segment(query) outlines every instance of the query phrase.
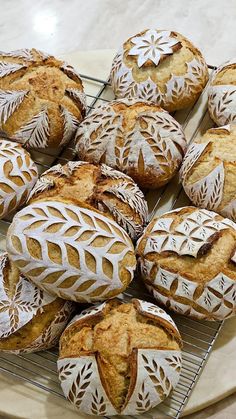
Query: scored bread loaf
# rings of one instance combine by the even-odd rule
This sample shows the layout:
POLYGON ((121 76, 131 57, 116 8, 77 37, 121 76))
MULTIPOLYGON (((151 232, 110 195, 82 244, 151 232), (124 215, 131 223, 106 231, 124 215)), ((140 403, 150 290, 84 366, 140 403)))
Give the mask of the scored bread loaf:
POLYGON ((137 415, 146 411, 163 401, 177 384, 179 379, 182 361, 181 356, 182 341, 176 325, 171 318, 165 311, 154 305, 141 300, 134 299, 130 302, 125 304, 117 300, 112 300, 86 310, 74 318, 64 332, 60 340, 60 345, 58 365, 59 377, 64 394, 82 413, 98 415, 137 415))
POLYGON ((136 260, 132 242, 128 235, 117 223, 100 212, 82 203, 73 204, 59 198, 33 202, 15 215, 7 235, 7 249, 10 258, 26 277, 31 280, 38 286, 52 294, 68 300, 93 302, 111 298, 125 290, 132 279, 136 265, 136 260))
POLYGON ((138 259, 139 270, 142 278, 147 286, 159 303, 163 304, 169 309, 194 318, 209 320, 221 320, 236 314, 236 252, 236 226, 232 221, 213 212, 193 207, 184 207, 167 213, 157 218, 153 219, 138 242, 136 251, 138 259))
POLYGON ((210 81, 210 86, 208 90, 208 109, 211 117, 215 123, 219 126, 234 123, 236 122, 236 57, 218 67, 212 75, 210 81))
POLYGON ((76 135, 76 149, 80 159, 94 163, 104 163, 131 176, 140 187, 154 189, 160 187, 168 182, 176 173, 182 161, 186 146, 186 140, 181 126, 172 116, 155 104, 137 99, 121 99, 107 104, 103 104, 91 111, 85 120, 81 123, 76 135))
POLYGON ((179 33, 172 31, 152 29, 147 29, 132 37, 126 41, 118 52, 113 61, 110 77, 114 93, 117 98, 127 97, 138 98, 154 101, 158 105, 171 112, 177 110, 193 105, 203 89, 208 79, 208 71, 206 63, 200 51, 187 39, 179 33))
POLYGON ((76 204, 77 201, 82 201, 103 212, 107 215, 112 216, 117 223, 126 230, 132 239, 136 239, 142 232, 144 227, 147 223, 148 213, 147 203, 142 192, 130 177, 105 165, 97 166, 81 161, 71 161, 64 165, 58 164, 43 173, 33 189, 29 197, 29 203, 48 198, 52 199, 58 196, 66 199, 70 199, 76 204))
POLYGON ((4 217, 24 204, 28 197, 38 177, 38 173, 37 168, 30 156, 19 144, 2 139, 0 139, 0 218, 4 217))
POLYGON ((9 137, 22 144, 26 147, 41 148, 62 146, 69 142, 73 136, 79 123, 85 115, 86 110, 85 95, 83 92, 83 86, 79 75, 72 66, 49 55, 35 49, 23 49, 18 51, 6 52, 0 51, 0 127, 9 137))
POLYGON ((5 252, 0 258, 0 351, 15 353, 36 352, 34 351, 45 350, 53 346, 57 343, 62 332, 68 322, 73 310, 73 303, 52 296, 41 290, 30 282, 21 274, 16 266, 8 260, 8 256, 5 252))
POLYGON ((195 142, 191 144, 185 156, 181 169, 181 177, 183 186, 186 193, 190 199, 196 206, 216 211, 222 215, 228 217, 236 222, 236 127, 234 124, 210 129, 202 136, 197 138, 195 142))

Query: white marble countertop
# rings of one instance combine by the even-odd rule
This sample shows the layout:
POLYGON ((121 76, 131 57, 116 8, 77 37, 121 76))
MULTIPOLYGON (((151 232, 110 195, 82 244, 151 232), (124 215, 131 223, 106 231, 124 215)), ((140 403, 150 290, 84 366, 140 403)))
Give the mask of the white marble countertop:
POLYGON ((12 0, 8 1, 0 0, 1 11, 0 18, 0 41, 2 49, 15 49, 23 47, 34 47, 45 49, 54 54, 60 54, 80 50, 116 48, 128 37, 147 27, 157 27, 161 29, 170 29, 178 31, 192 40, 202 51, 208 63, 219 64, 223 61, 236 55, 236 49, 235 36, 236 4, 235 0, 139 0, 53 0, 49 1, 43 0, 34 1, 30 0, 12 0))
MULTIPOLYGON (((78 50, 105 49, 116 49, 125 39, 147 27, 154 27, 179 31, 193 42, 201 50, 209 64, 216 65, 236 55, 236 0, 135 0, 40 0, 36 1, 28 0, 0 0, 0 50, 11 50, 26 47, 33 47, 44 50, 57 55, 78 50)), ((236 419, 236 399, 234 395, 200 412, 192 415, 188 419, 236 419)))

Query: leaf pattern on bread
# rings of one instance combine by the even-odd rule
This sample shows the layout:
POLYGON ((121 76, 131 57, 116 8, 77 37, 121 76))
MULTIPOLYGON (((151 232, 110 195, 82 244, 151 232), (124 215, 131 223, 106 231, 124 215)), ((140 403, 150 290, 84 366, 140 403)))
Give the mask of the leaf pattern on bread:
MULTIPOLYGON (((170 75, 169 79, 164 83, 164 87, 161 91, 158 87, 158 78, 153 68, 150 69, 153 71, 147 71, 146 74, 141 69, 137 72, 135 61, 139 55, 136 56, 134 61, 130 62, 128 56, 130 48, 126 42, 122 47, 113 60, 110 76, 112 87, 116 97, 136 97, 151 100, 163 107, 171 106, 177 104, 181 99, 186 100, 199 93, 202 89, 206 81, 208 73, 207 65, 201 56, 196 56, 190 61, 185 63, 186 69, 182 75, 176 74, 174 70, 170 75), (141 80, 135 74, 142 74, 141 80), (127 65, 127 59, 130 63, 127 65)), ((158 64, 156 67, 158 72, 158 64)))
MULTIPOLYGON (((182 362, 180 350, 167 347, 157 347, 145 348, 140 347, 136 337, 136 346, 127 350, 131 352, 128 357, 122 356, 122 372, 109 371, 115 382, 117 372, 123 379, 125 370, 124 366, 126 362, 128 378, 123 392, 117 393, 108 386, 108 370, 104 370, 103 366, 108 364, 114 365, 105 354, 95 347, 91 346, 89 353, 74 352, 70 355, 70 346, 69 341, 84 327, 91 323, 99 327, 99 321, 106 321, 106 311, 110 302, 106 302, 101 305, 95 307, 95 313, 92 307, 74 318, 65 331, 62 338, 58 364, 59 377, 63 391, 66 397, 79 408, 82 413, 99 415, 103 414, 110 415, 118 414, 123 415, 137 415, 159 404, 178 383, 182 362), (66 351, 66 356, 63 356, 63 346, 66 351), (116 403, 119 398, 119 407, 116 403)), ((160 323, 160 327, 169 332, 168 325, 168 315, 161 309, 153 304, 140 300, 134 299, 132 303, 141 316, 138 322, 143 323, 144 319, 150 318, 150 312, 154 315, 152 319, 152 325, 159 327, 160 315, 163 319, 163 323, 160 323), (154 318, 157 312, 158 317, 154 318)), ((103 328, 99 328, 99 334, 102 339, 103 328)), ((171 325, 178 331, 171 318, 171 325)), ((116 345, 113 352, 116 358, 116 345)), ((119 332, 116 339, 120 340, 119 332)), ((117 364, 120 358, 117 354, 117 364)), ((106 333, 106 327, 103 332, 106 333)))
POLYGON ((220 126, 227 125, 225 124, 235 123, 236 119, 236 85, 214 85, 209 88, 208 93, 208 107, 211 118, 220 126))
MULTIPOLYGON (((153 184, 159 183, 164 179, 173 177, 181 162, 186 148, 186 140, 181 126, 166 112, 158 108, 155 110, 140 110, 135 117, 131 128, 127 129, 127 118, 121 112, 117 111, 115 107, 118 103, 123 104, 123 100, 111 102, 109 105, 103 105, 93 110, 85 120, 79 126, 76 137, 76 146, 77 152, 80 158, 95 163, 99 163, 103 162, 112 167, 120 170, 131 176, 142 186, 147 188, 146 180, 150 178, 149 173, 153 175, 153 184)), ((135 103, 130 101, 124 103, 131 106, 135 103)))
POLYGON ((28 91, 22 90, 13 91, 9 90, 0 90, 0 120, 1 124, 5 124, 10 117, 20 105, 28 93, 28 91))
POLYGON ((37 169, 27 152, 24 151, 21 146, 13 142, 5 140, 1 140, 0 143, 0 211, 0 217, 3 218, 4 216, 17 208, 25 202, 38 177, 37 169))
POLYGON ((46 109, 42 109, 42 110, 16 132, 14 137, 16 141, 20 143, 26 147, 43 148, 48 145, 48 140, 50 132, 49 127, 50 129, 49 122, 48 112, 46 109))
POLYGON ((81 301, 97 301, 105 298, 109 292, 120 293, 124 287, 121 276, 120 265, 124 258, 130 256, 132 261, 124 266, 122 275, 126 274, 129 283, 133 277, 134 265, 133 246, 126 232, 112 220, 95 211, 70 204, 54 201, 33 203, 18 213, 15 217, 8 233, 8 251, 16 264, 24 262, 24 266, 20 268, 22 272, 40 287, 63 298, 81 301), (31 251, 33 242, 36 250, 34 255, 31 251))

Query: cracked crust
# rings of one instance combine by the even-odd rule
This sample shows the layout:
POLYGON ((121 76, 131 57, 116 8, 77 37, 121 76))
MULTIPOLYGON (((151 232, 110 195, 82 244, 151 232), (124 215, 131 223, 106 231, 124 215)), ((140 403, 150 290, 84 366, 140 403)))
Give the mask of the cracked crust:
MULTIPOLYGON (((44 142, 46 147, 58 147, 63 139, 65 126, 65 121, 61 111, 61 107, 65 108, 71 115, 77 125, 83 118, 85 114, 85 110, 81 102, 68 93, 66 89, 75 89, 83 94, 83 86, 81 80, 73 68, 52 56, 44 55, 37 49, 27 50, 32 59, 22 58, 16 54, 14 56, 9 53, 0 52, 0 65, 14 64, 21 65, 23 67, 12 73, 2 76, 0 72, 0 91, 25 91, 26 95, 21 103, 12 114, 9 115, 6 121, 2 121, 1 127, 6 134, 17 141, 22 142, 21 135, 18 134, 22 128, 41 112, 46 109, 49 123, 49 135, 44 142)), ((26 140, 26 147, 34 146, 29 138, 26 140)), ((26 137, 23 137, 24 142, 26 137)), ((41 147, 44 147, 43 142, 41 147)))
POLYGON ((32 191, 30 197, 29 203, 50 198, 55 199, 58 195, 63 199, 70 200, 77 205, 79 200, 84 202, 111 217, 126 230, 133 239, 135 239, 142 234, 143 229, 147 222, 148 210, 144 195, 131 178, 104 165, 100 166, 82 162, 70 162, 63 166, 59 165, 53 167, 42 175, 32 191))
POLYGON ((100 312, 88 317, 81 317, 67 328, 61 337, 60 342, 60 350, 59 359, 70 357, 75 358, 86 355, 96 354, 96 358, 101 381, 104 388, 109 399, 118 412, 127 405, 134 390, 137 371, 137 348, 169 350, 180 350, 182 346, 181 338, 175 326, 164 320, 146 312, 142 311, 139 300, 134 299, 129 303, 123 303, 118 300, 108 301, 100 312))

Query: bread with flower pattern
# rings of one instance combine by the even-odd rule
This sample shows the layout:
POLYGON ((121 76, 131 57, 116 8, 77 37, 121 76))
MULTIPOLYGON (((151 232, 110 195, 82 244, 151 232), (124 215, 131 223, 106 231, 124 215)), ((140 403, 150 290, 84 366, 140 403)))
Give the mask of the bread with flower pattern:
POLYGON ((187 39, 177 32, 165 30, 153 29, 147 29, 132 37, 125 41, 115 57, 113 61, 110 77, 112 86, 116 97, 119 98, 125 97, 132 98, 136 97, 141 99, 154 101, 158 105, 171 112, 193 105, 203 89, 208 79, 208 71, 206 63, 200 51, 187 39))

